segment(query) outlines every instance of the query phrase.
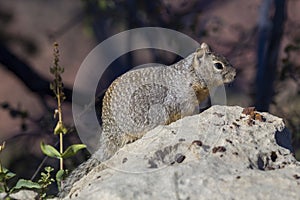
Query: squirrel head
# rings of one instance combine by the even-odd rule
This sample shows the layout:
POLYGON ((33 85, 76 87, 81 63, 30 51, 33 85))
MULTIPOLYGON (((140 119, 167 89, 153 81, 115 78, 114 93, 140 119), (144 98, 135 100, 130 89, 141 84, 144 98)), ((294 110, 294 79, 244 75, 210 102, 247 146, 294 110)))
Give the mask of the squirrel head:
POLYGON ((212 51, 211 50, 209 46, 205 43, 201 43, 200 49, 199 47, 194 54, 193 62, 192 66, 196 74, 197 78, 198 78, 203 82, 204 80, 205 85, 208 87, 215 87, 221 85, 225 83, 229 83, 233 81, 236 75, 236 71, 229 62, 226 58, 212 51))

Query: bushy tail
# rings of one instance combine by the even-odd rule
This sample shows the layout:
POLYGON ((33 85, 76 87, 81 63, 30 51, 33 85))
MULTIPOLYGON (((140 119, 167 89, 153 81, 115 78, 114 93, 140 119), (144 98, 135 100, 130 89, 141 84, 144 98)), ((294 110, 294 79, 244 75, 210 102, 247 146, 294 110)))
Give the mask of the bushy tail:
POLYGON ((90 172, 90 171, 101 163, 98 159, 93 156, 91 158, 81 164, 74 170, 72 172, 67 178, 67 179, 63 181, 63 186, 62 190, 61 190, 58 195, 60 199, 66 196, 70 191, 74 183, 81 179, 84 176, 90 172))
POLYGON ((107 144, 101 143, 99 148, 91 157, 91 158, 81 164, 74 170, 71 173, 64 182, 62 190, 61 190, 58 195, 60 199, 66 196, 70 191, 73 186, 73 184, 79 180, 84 176, 88 174, 88 173, 102 162, 110 158, 117 150, 118 149, 115 144, 111 143, 107 144), (107 148, 107 145, 110 145, 110 148, 107 148), (113 146, 114 148, 111 147, 113 146))

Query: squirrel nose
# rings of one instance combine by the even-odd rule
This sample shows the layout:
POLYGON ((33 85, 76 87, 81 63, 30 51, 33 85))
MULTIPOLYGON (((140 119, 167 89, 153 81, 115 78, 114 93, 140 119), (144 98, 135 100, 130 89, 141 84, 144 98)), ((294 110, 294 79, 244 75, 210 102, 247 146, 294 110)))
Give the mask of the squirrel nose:
POLYGON ((237 72, 235 68, 232 68, 232 75, 234 80, 236 78, 236 74, 237 72))

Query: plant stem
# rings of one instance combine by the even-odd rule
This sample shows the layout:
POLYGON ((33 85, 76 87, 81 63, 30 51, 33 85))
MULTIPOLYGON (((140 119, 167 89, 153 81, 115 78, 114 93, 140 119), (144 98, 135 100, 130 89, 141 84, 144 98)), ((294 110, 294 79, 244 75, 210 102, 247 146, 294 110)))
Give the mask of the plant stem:
POLYGON ((4 172, 2 165, 1 159, 0 161, 0 171, 1 173, 4 172))
MULTIPOLYGON (((3 180, 3 186, 4 190, 8 195, 9 190, 7 186, 7 182, 5 177, 3 180)), ((3 167, 1 161, 0 162, 0 169, 2 173, 4 172, 3 167)))
MULTIPOLYGON (((61 126, 63 122, 62 119, 62 115, 61 102, 60 89, 61 88, 57 87, 57 95, 58 111, 58 118, 59 116, 58 122, 61 126)), ((60 141, 60 154, 64 153, 63 152, 63 133, 61 132, 59 133, 60 141)), ((63 158, 60 158, 60 170, 63 170, 63 158)))
MULTIPOLYGON (((60 152, 62 155, 63 151, 63 134, 62 133, 58 134, 60 135, 60 152)), ((63 170, 63 158, 60 158, 60 170, 63 170)))

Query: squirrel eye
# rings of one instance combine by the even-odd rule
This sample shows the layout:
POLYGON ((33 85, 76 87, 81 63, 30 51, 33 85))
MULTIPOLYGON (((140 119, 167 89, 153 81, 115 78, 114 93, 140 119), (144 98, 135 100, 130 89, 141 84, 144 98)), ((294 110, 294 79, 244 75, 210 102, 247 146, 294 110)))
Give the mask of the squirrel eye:
POLYGON ((215 63, 214 64, 215 68, 219 70, 223 70, 224 67, 223 64, 222 64, 219 62, 215 63))

